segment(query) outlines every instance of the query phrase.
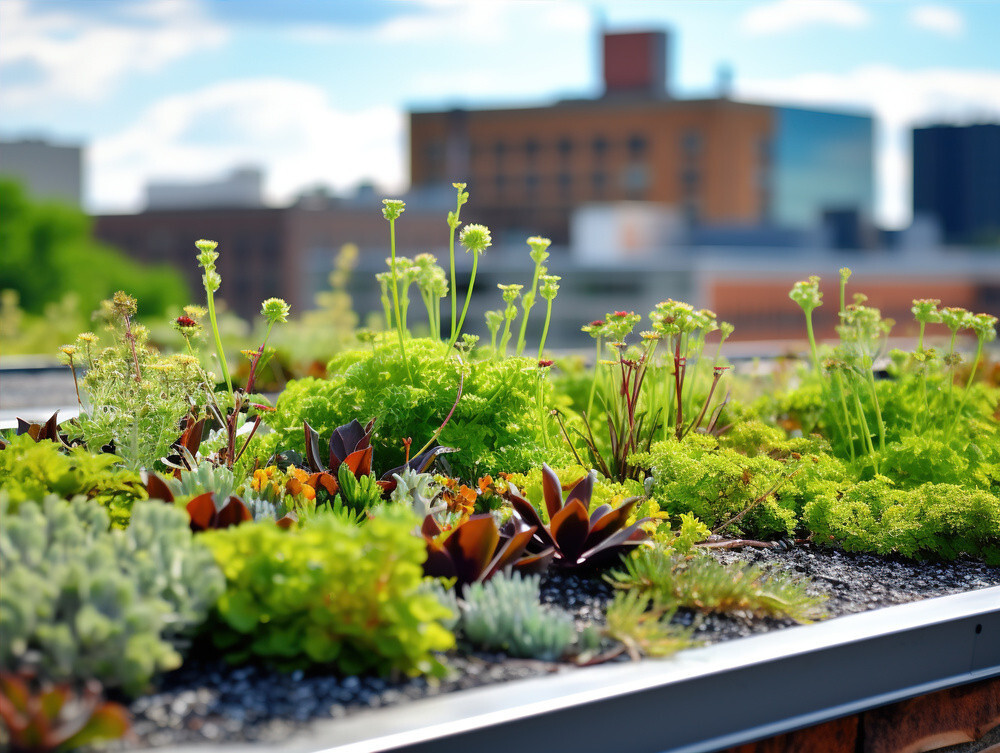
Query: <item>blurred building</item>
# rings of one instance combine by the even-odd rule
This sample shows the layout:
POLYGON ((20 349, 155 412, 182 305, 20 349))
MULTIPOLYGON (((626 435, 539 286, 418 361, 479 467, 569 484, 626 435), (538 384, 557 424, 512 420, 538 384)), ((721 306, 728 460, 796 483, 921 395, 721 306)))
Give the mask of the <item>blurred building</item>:
POLYGON ((666 74, 667 35, 662 32, 606 33, 603 37, 604 95, 596 99, 562 101, 550 106, 410 113, 410 165, 412 186, 416 191, 466 180, 475 199, 477 220, 491 225, 500 237, 539 233, 565 243, 572 210, 589 202, 650 201, 674 208, 689 226, 727 225, 805 228, 819 224, 825 211, 851 212, 870 218, 873 204, 872 121, 869 116, 734 102, 724 94, 713 99, 672 99, 666 74))
POLYGON ((80 207, 82 203, 83 168, 83 149, 80 145, 56 144, 37 139, 0 141, 0 174, 14 178, 23 184, 29 194, 35 199, 64 201, 80 207))
POLYGON ((152 181, 146 185, 146 209, 151 210, 220 207, 234 207, 255 208, 264 206, 263 189, 263 173, 261 169, 253 166, 236 168, 220 180, 196 182, 176 181, 152 181))
POLYGON ((1000 123, 967 126, 941 125, 913 129, 913 217, 928 217, 937 221, 944 241, 950 244, 985 244, 1000 245, 1000 123))
MULTIPOLYGON (((381 201, 343 201, 315 196, 286 208, 246 207, 148 210, 138 214, 97 216, 94 231, 97 237, 126 251, 133 258, 143 262, 172 264, 184 275, 197 300, 203 299, 195 242, 203 237, 220 242, 218 268, 223 284, 217 296, 242 318, 251 319, 259 315, 261 301, 269 297, 283 297, 297 313, 314 306, 314 294, 327 288, 328 277, 340 248, 348 242, 359 246, 361 267, 386 270, 384 260, 389 254, 389 228, 381 214, 381 201)), ((423 211, 418 207, 409 207, 397 226, 399 231, 397 254, 410 255, 447 245, 447 228, 442 211, 423 211)), ((361 281, 367 298, 362 303, 361 310, 377 310, 380 306, 373 279, 361 281)))

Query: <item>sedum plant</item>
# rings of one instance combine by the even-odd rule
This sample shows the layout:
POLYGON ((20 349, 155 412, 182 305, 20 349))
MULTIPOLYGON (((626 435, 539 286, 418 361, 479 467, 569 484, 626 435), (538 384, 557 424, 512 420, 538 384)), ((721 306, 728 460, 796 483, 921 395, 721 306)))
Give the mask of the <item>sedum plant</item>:
POLYGON ((284 668, 328 665, 345 674, 375 673, 441 674, 444 668, 434 653, 452 647, 455 638, 442 624, 451 614, 423 585, 424 542, 411 534, 415 521, 407 511, 396 508, 386 510, 359 527, 331 514, 316 514, 296 528, 283 530, 272 524, 254 523, 201 534, 225 574, 227 586, 217 605, 213 640, 232 662, 258 658, 284 668))
POLYGON ((459 602, 461 617, 457 627, 466 639, 475 646, 488 650, 500 650, 514 657, 555 661, 566 655, 576 641, 577 634, 572 616, 561 609, 544 606, 540 603, 540 576, 500 572, 488 582, 472 584, 459 602))
POLYGON ((223 579, 208 550, 192 539, 185 512, 157 502, 139 502, 133 509, 131 523, 126 531, 109 530, 108 514, 98 506, 80 497, 68 502, 51 495, 39 503, 23 502, 14 514, 4 494, 0 496, 0 516, 5 522, 0 534, 0 563, 3 588, 0 594, 0 629, 4 637, 0 651, 0 666, 11 671, 28 664, 37 667, 43 676, 56 680, 95 680, 133 695, 143 690, 156 672, 177 668, 189 633, 201 624, 223 589, 223 579))
MULTIPOLYGON (((323 438, 356 417, 377 417, 371 442, 375 455, 389 467, 402 466, 406 460, 405 438, 421 439, 434 436, 450 413, 451 417, 438 436, 439 443, 459 450, 448 459, 455 474, 471 479, 488 473, 525 471, 545 458, 540 430, 529 417, 536 415, 537 384, 535 362, 527 359, 463 360, 442 358, 440 343, 424 339, 409 340, 406 352, 415 377, 411 380, 398 349, 388 340, 373 344, 373 350, 345 352, 331 359, 327 371, 335 376, 325 380, 310 378, 292 381, 278 399, 272 423, 277 447, 305 453, 302 429, 304 420, 323 438), (455 402, 461 384, 461 398, 455 402)), ((546 382, 543 399, 548 399, 550 387, 546 382)))
POLYGON ((81 446, 65 450, 54 441, 36 441, 27 433, 11 439, 4 450, 0 450, 0 485, 7 496, 9 508, 13 513, 20 504, 26 501, 42 499, 46 494, 56 494, 64 499, 83 494, 106 509, 114 526, 120 528, 127 527, 134 501, 145 496, 138 473, 116 468, 118 457, 105 453, 94 455, 81 446))
POLYGON ((121 704, 103 701, 100 683, 90 679, 78 694, 69 683, 36 682, 28 671, 17 674, 0 671, 0 721, 7 734, 12 753, 47 753, 51 751, 69 751, 96 742, 121 738, 130 727, 128 712, 121 704))

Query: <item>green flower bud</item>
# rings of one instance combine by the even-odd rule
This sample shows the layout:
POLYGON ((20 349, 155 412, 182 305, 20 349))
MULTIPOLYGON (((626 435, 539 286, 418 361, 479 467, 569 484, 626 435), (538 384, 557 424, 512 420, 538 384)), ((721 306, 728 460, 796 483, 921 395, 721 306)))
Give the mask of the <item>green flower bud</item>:
POLYGON ((551 255, 546 250, 551 244, 550 239, 537 236, 527 238, 527 242, 531 249, 530 254, 533 261, 537 264, 541 264, 551 255))
POLYGON ((277 298, 270 298, 262 302, 261 315, 271 324, 280 322, 285 323, 290 312, 290 306, 283 299, 277 298))
POLYGON ((469 251, 480 254, 484 253, 487 248, 492 245, 492 241, 490 231, 486 226, 479 224, 467 224, 462 230, 459 237, 459 241, 469 251))
POLYGON ((383 199, 383 210, 382 210, 384 218, 391 221, 396 219, 405 211, 405 202, 398 199, 383 199))
POLYGON ((822 294, 819 290, 819 277, 814 275, 809 277, 808 281, 799 281, 794 284, 792 289, 789 293, 789 298, 796 302, 807 313, 822 305, 822 294))
POLYGON ((504 302, 510 304, 516 300, 524 286, 520 284, 498 284, 497 286, 501 291, 504 302))
POLYGON ((938 299, 913 299, 912 304, 911 311, 916 321, 922 323, 939 323, 942 321, 941 314, 938 310, 941 301, 938 299))
POLYGON ((558 281, 561 280, 561 276, 549 275, 543 275, 539 277, 540 287, 540 295, 548 301, 553 300, 556 296, 559 289, 558 281))

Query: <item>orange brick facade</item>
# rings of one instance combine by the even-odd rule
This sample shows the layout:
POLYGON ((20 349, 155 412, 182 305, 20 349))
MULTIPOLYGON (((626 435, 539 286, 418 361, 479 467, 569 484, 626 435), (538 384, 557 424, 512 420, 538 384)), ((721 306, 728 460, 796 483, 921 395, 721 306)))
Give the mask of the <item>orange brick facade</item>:
POLYGON ((773 126, 772 108, 720 99, 679 101, 642 98, 610 99, 568 102, 541 108, 413 113, 410 117, 410 168, 413 187, 443 186, 458 180, 469 183, 478 219, 505 227, 526 226, 565 241, 569 209, 588 202, 631 200, 652 201, 676 207, 689 218, 708 223, 754 224, 767 218, 767 154, 773 126))

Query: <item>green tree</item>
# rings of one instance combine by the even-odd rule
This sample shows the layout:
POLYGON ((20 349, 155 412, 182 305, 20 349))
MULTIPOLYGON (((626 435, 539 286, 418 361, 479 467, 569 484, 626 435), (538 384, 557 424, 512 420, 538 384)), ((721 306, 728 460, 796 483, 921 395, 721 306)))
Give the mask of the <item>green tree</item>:
POLYGON ((20 305, 27 314, 43 315, 47 305, 62 302, 69 292, 74 294, 79 313, 86 316, 117 290, 124 290, 139 300, 139 316, 162 315, 172 306, 179 306, 188 300, 189 293, 180 273, 166 265, 142 265, 128 258, 119 250, 93 238, 91 219, 77 208, 56 203, 39 203, 30 199, 16 180, 0 177, 0 212, 4 213, 0 227, 0 290, 14 290, 18 295, 20 305))

